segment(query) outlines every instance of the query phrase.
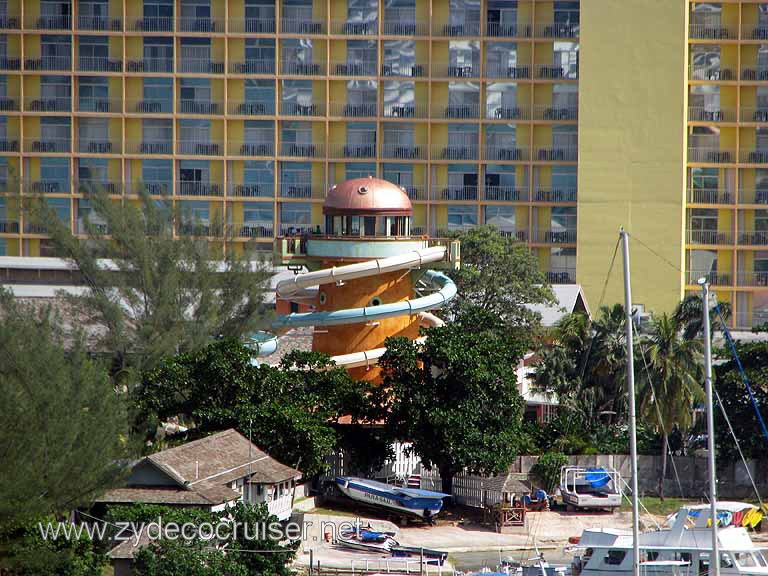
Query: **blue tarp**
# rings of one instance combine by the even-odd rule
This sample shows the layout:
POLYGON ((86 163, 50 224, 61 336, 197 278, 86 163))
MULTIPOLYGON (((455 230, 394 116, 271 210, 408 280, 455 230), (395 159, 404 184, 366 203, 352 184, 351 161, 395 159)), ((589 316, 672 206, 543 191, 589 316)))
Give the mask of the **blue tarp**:
POLYGON ((611 478, 604 468, 600 467, 591 467, 586 469, 585 478, 593 488, 600 488, 606 485, 610 482, 611 478))

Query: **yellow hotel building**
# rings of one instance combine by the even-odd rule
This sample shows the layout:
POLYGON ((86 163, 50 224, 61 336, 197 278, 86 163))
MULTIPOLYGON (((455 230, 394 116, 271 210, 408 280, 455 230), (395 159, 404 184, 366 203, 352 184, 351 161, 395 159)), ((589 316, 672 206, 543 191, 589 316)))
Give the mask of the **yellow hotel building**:
MULTIPOLYGON (((768 321, 768 3, 746 0, 698 2, 683 0, 0 0, 0 181, 10 193, 0 199, 0 255, 34 257, 52 253, 43 230, 24 220, 14 193, 42 194, 77 233, 91 210, 85 191, 92 185, 104 186, 118 199, 132 200, 140 186, 156 196, 170 197, 202 223, 226 222, 236 244, 252 243, 267 251, 274 236, 324 228, 321 206, 328 187, 351 177, 374 175, 401 184, 414 202, 414 231, 435 235, 488 222, 529 244, 553 283, 582 283, 592 306, 598 304, 620 225, 653 250, 633 244, 634 296, 648 310, 670 309, 701 275, 709 275, 720 299, 731 301, 738 328, 768 321)), ((618 267, 608 281, 605 303, 622 300, 618 267)), ((221 232, 208 225, 212 240, 221 232)))

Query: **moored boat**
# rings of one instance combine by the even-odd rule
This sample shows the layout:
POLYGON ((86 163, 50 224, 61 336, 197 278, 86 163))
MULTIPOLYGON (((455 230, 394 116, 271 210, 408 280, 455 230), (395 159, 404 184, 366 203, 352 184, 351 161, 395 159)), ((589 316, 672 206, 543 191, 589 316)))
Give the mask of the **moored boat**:
POLYGON ((336 477, 336 484, 340 491, 351 499, 370 505, 384 508, 402 514, 416 516, 429 521, 442 510, 443 499, 450 496, 447 494, 426 490, 398 487, 371 480, 352 477, 336 477))

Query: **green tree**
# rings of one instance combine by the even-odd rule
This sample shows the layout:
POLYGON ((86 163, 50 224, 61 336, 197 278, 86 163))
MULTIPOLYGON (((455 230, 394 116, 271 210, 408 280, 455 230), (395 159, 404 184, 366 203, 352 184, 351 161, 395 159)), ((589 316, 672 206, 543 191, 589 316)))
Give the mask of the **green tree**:
POLYGON ((638 369, 640 410, 646 421, 655 423, 662 436, 661 454, 662 458, 662 467, 658 490, 660 498, 664 499, 664 480, 666 476, 668 449, 668 437, 676 423, 683 429, 687 429, 691 426, 695 404, 703 399, 704 394, 700 383, 703 379, 703 367, 699 341, 685 338, 685 327, 673 316, 664 313, 653 318, 648 334, 643 336, 641 344, 644 347, 648 365, 648 371, 638 369))
POLYGON ((477 473, 496 473, 506 470, 527 440, 521 426, 523 402, 517 388, 515 367, 526 349, 524 339, 512 336, 500 327, 501 321, 495 312, 475 309, 470 317, 464 316, 444 326, 426 330, 427 339, 423 345, 401 337, 386 340, 387 351, 380 360, 383 376, 383 389, 387 391, 388 428, 391 439, 412 441, 414 451, 426 466, 438 468, 442 479, 443 492, 451 493, 454 474, 464 470, 477 473))
POLYGON ((269 277, 268 267, 232 250, 223 250, 223 231, 220 225, 203 225, 172 205, 170 201, 157 201, 142 191, 137 203, 112 199, 104 188, 96 187, 86 191, 95 217, 86 218, 84 224, 88 233, 88 241, 82 241, 70 231, 69 223, 63 223, 53 208, 40 196, 28 200, 29 218, 46 228, 57 254, 75 264, 88 291, 69 298, 75 313, 83 321, 100 327, 102 335, 99 347, 111 356, 113 373, 150 369, 162 358, 178 351, 195 350, 216 337, 242 337, 262 327, 266 315, 262 297, 269 277), (219 235, 221 243, 210 243, 201 236, 219 235))
MULTIPOLYGON (((684 339, 691 340, 701 335, 703 328, 703 312, 701 295, 696 294, 690 294, 683 299, 677 306, 672 315, 675 321, 682 330, 684 339)), ((712 308, 709 313, 710 319, 710 326, 712 333, 722 330, 722 323, 716 310, 712 308)), ((730 303, 726 302, 722 302, 718 304, 724 319, 728 321, 731 315, 731 310, 730 303)))
POLYGON ((560 476, 561 468, 568 464, 568 458, 565 454, 558 452, 547 452, 542 454, 532 468, 531 471, 538 479, 542 484, 542 488, 549 493, 554 493, 560 482, 560 476))
POLYGON ((0 290, 0 397, 3 414, 0 425, 0 525, 24 523, 41 515, 65 513, 91 499, 118 479, 122 470, 114 463, 124 454, 127 426, 122 401, 111 385, 107 369, 90 359, 86 353, 82 338, 76 334, 64 335, 61 329, 62 320, 54 315, 49 308, 20 303, 7 291, 0 290))

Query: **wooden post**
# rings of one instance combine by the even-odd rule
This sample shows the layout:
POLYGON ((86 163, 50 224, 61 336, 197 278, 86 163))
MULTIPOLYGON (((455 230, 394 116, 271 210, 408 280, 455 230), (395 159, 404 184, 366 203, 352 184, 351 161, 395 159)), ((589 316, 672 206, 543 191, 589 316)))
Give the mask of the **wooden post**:
POLYGON ((310 548, 309 553, 309 576, 312 576, 313 568, 313 561, 314 563, 313 556, 313 550, 314 549, 310 548))

